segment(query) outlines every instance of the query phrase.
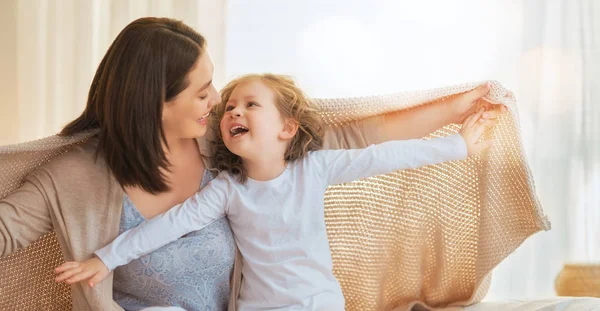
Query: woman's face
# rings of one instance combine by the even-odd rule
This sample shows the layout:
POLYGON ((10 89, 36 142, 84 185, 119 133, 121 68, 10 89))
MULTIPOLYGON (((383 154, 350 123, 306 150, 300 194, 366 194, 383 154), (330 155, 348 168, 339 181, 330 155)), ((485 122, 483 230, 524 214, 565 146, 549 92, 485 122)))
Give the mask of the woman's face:
POLYGON ((189 82, 188 87, 181 92, 172 100, 164 104, 162 118, 162 124, 165 135, 168 139, 197 138, 204 136, 207 130, 207 123, 209 114, 212 108, 221 102, 221 98, 219 93, 215 88, 212 82, 214 69, 208 53, 204 51, 196 62, 194 67, 188 74, 187 78, 189 82))

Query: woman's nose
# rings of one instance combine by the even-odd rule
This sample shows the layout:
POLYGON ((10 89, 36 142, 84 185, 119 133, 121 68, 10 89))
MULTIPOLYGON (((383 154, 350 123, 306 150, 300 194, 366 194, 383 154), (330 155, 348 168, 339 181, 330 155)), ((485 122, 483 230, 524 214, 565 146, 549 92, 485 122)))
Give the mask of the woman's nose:
POLYGON ((215 106, 221 103, 221 97, 219 93, 217 91, 216 94, 212 100, 209 100, 208 105, 208 107, 212 109, 215 106))

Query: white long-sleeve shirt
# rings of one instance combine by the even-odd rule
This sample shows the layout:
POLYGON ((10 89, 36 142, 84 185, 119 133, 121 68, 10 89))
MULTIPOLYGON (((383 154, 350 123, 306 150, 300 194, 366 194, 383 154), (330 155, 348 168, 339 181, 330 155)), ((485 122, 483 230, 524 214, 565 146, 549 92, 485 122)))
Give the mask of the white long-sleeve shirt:
POLYGON ((190 232, 198 230, 227 214, 238 246, 243 257, 242 282, 238 303, 240 310, 344 310, 344 300, 340 286, 332 272, 332 262, 324 217, 324 195, 328 186, 352 181, 401 169, 412 168, 454 160, 461 160, 467 157, 466 144, 459 134, 431 140, 392 141, 355 150, 326 150, 310 152, 305 158, 288 164, 284 172, 275 179, 263 182, 250 179, 244 184, 237 182, 234 176, 224 173, 220 174, 208 185, 184 202, 120 235, 110 244, 95 253, 110 270, 155 250, 190 232))

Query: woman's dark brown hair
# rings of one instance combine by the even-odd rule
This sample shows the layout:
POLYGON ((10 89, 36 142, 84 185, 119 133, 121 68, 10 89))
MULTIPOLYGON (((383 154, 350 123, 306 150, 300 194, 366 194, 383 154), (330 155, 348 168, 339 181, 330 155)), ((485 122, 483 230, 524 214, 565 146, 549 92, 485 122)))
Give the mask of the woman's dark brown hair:
POLYGON ((218 134, 218 138, 215 142, 215 152, 211 159, 214 167, 219 171, 227 171, 231 174, 237 176, 238 180, 243 183, 247 180, 247 173, 242 164, 242 159, 227 149, 223 141, 221 132, 218 125, 225 112, 225 108, 233 91, 238 85, 255 80, 261 81, 274 92, 276 100, 276 106, 283 117, 291 119, 298 123, 298 131, 291 141, 284 155, 284 160, 289 163, 302 158, 310 151, 322 149, 324 127, 317 109, 313 106, 308 98, 289 76, 270 74, 252 74, 240 77, 230 82, 221 90, 222 104, 217 107, 215 117, 212 121, 215 130, 218 134))
POLYGON ((187 75, 205 49, 205 40, 202 35, 180 21, 166 18, 155 18, 145 17, 134 21, 123 29, 109 48, 102 60, 93 79, 88 96, 86 107, 82 115, 63 128, 61 135, 69 135, 88 130, 99 130, 97 154, 104 156, 109 168, 121 186, 140 187, 146 191, 154 194, 170 190, 162 171, 168 170, 169 164, 163 149, 166 142, 162 125, 162 117, 163 103, 172 100, 189 85, 187 75))

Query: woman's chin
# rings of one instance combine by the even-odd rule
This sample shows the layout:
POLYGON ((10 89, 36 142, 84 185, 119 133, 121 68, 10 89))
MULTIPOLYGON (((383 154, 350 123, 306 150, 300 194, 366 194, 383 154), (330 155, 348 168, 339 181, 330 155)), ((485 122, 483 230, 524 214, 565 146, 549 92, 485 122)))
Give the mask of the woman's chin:
POLYGON ((205 126, 200 126, 195 132, 195 137, 193 138, 197 138, 204 137, 206 135, 207 131, 207 127, 205 126))

